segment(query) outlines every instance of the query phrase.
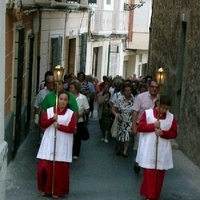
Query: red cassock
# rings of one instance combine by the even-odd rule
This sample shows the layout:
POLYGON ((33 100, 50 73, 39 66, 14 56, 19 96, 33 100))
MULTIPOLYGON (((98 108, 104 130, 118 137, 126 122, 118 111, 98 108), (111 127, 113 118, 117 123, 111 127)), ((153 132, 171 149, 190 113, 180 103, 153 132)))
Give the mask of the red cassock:
MULTIPOLYGON (((159 169, 155 170, 154 166, 153 168, 143 167, 143 181, 141 185, 140 192, 141 195, 146 197, 148 199, 152 199, 156 200, 159 199, 162 188, 163 183, 166 169, 159 169)), ((151 133, 155 131, 154 123, 147 123, 147 115, 146 117, 147 112, 144 112, 142 116, 138 125, 138 132, 145 134, 153 134, 151 133)), ((163 131, 163 136, 159 136, 162 138, 167 140, 176 138, 177 136, 177 123, 175 119, 176 118, 173 118, 171 126, 169 130, 165 131, 163 131)), ((154 107, 153 112, 153 118, 157 119, 158 114, 156 109, 154 107)), ((160 116, 160 120, 165 120, 166 116, 166 114, 162 115, 164 116, 160 116)))
MULTIPOLYGON (((46 129, 44 133, 44 134, 41 144, 45 144, 42 148, 41 145, 37 156, 38 160, 37 173, 37 179, 38 187, 39 191, 43 192, 47 194, 52 194, 52 181, 53 169, 52 150, 50 151, 49 144, 53 144, 54 139, 53 134, 54 136, 55 129, 52 125, 54 122, 53 117, 49 118, 48 109, 47 111, 43 116, 41 123, 42 128, 46 129), (51 138, 53 139, 48 140, 48 142, 43 141, 43 139, 46 140, 45 133, 48 138, 51 132, 51 138), (50 159, 41 157, 41 155, 48 155, 48 153, 51 157, 50 159), (41 147, 42 149, 42 153, 40 153, 40 152, 41 147)), ((59 154, 63 155, 67 155, 66 151, 67 149, 67 148, 63 148, 63 144, 65 146, 70 143, 65 140, 60 143, 59 142, 60 141, 58 137, 59 137, 61 133, 63 137, 67 139, 66 134, 70 137, 68 137, 69 139, 72 135, 72 139, 73 142, 73 138, 72 134, 75 132, 76 120, 76 118, 74 114, 73 113, 70 117, 69 124, 60 124, 58 129, 57 130, 57 139, 58 143, 56 144, 56 148, 58 148, 60 153, 56 154, 55 168, 54 173, 54 190, 53 194, 56 195, 64 195, 69 193, 69 162, 71 162, 71 155, 67 157, 68 160, 62 159, 59 160, 60 157, 59 154)), ((67 114, 67 109, 61 112, 58 108, 57 112, 58 116, 58 120, 59 120, 59 116, 64 116, 60 118, 65 118, 66 115, 66 119, 63 119, 64 121, 69 118, 67 114)), ((54 112, 55 114, 55 108, 51 115, 52 117, 54 112)), ((68 149, 68 150, 71 149, 72 144, 68 149)))

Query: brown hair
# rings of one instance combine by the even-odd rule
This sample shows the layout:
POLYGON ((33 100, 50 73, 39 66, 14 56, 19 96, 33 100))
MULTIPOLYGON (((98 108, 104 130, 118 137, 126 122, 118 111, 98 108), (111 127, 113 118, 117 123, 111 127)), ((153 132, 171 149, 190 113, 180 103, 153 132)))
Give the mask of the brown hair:
POLYGON ((70 82, 70 85, 73 85, 77 91, 79 93, 81 89, 81 84, 78 80, 74 80, 70 82))

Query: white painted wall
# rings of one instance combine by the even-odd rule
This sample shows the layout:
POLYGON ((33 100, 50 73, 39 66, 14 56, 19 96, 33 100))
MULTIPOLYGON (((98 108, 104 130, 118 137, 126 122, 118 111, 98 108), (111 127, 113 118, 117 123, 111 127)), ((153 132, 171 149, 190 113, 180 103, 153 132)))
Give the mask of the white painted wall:
POLYGON ((86 65, 87 66, 86 70, 86 74, 91 74, 92 72, 92 66, 93 52, 93 48, 98 47, 103 50, 102 51, 100 50, 99 52, 99 58, 98 63, 97 78, 100 80, 102 80, 102 76, 105 75, 107 75, 107 69, 109 60, 108 59, 108 53, 109 45, 115 45, 119 46, 119 53, 112 53, 110 54, 109 75, 113 76, 113 77, 117 75, 123 75, 123 67, 124 61, 123 46, 121 40, 119 39, 120 40, 116 40, 108 41, 110 40, 105 41, 93 42, 88 42, 87 54, 86 65))
MULTIPOLYGON (((65 22, 66 16, 65 12, 57 12, 59 11, 53 12, 48 11, 44 11, 42 12, 41 23, 41 42, 40 53, 41 57, 40 66, 40 82, 44 79, 44 75, 46 71, 50 70, 49 64, 50 60, 50 51, 51 39, 52 37, 61 36, 63 37, 63 46, 62 44, 63 52, 64 52, 65 47, 64 43, 65 29, 66 20, 65 22)), ((64 63, 61 64, 64 66, 64 63)))
POLYGON ((108 55, 108 51, 109 41, 101 41, 97 42, 88 42, 87 50, 86 67, 86 74, 91 74, 92 72, 92 66, 93 52, 93 48, 98 47, 100 48, 99 53, 98 65, 97 78, 100 80, 102 80, 102 76, 105 75, 107 75, 107 69, 108 55))
MULTIPOLYGON (((114 0, 110 0, 111 4, 107 4, 107 0, 102 0, 103 4, 102 5, 102 10, 113 10, 114 0)), ((116 1, 117 0, 115 0, 115 1, 116 1)))
POLYGON ((133 33, 132 42, 129 42, 128 47, 128 48, 133 49, 147 50, 148 49, 149 39, 149 29, 151 17, 152 9, 152 0, 147 0, 145 4, 142 7, 134 9, 133 28, 133 33))
POLYGON ((76 51, 75 70, 75 74, 78 70, 79 72, 80 60, 80 53, 79 34, 84 33, 88 31, 88 13, 86 12, 70 12, 72 13, 62 12, 57 10, 55 11, 43 11, 42 13, 41 28, 41 53, 40 74, 40 81, 42 81, 44 76, 45 72, 51 68, 49 68, 50 56, 50 52, 51 38, 54 37, 61 36, 63 37, 62 48, 63 55, 62 56, 62 67, 66 66, 66 62, 65 58, 66 54, 66 42, 65 44, 66 37, 72 38, 76 38, 76 51))
POLYGON ((84 33, 88 31, 87 28, 88 30, 88 13, 86 12, 74 12, 66 14, 68 15, 66 25, 66 36, 78 36, 80 32, 81 33, 84 33))
POLYGON ((146 3, 141 7, 140 8, 136 8, 134 11, 134 22, 133 31, 140 32, 149 32, 149 28, 151 16, 152 10, 152 0, 146 0, 146 3))
MULTIPOLYGON (((136 74, 138 78, 141 74, 142 70, 141 65, 145 63, 147 63, 148 59, 149 36, 149 29, 151 17, 152 9, 152 0, 146 0, 146 2, 142 7, 134 9, 133 28, 133 33, 132 42, 128 42, 128 49, 132 49, 136 50, 135 55, 130 55, 129 58, 135 62, 128 62, 128 64, 127 69, 132 70, 133 68, 133 73, 137 73, 136 74), (139 57, 141 53, 142 55, 142 61, 139 60, 139 57)), ((135 3, 139 3, 139 0, 136 0, 135 3)))

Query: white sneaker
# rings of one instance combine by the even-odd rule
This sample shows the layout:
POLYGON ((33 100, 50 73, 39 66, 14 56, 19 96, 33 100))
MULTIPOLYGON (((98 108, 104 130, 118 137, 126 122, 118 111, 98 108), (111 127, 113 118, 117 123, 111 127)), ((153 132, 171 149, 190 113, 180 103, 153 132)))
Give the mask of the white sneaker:
POLYGON ((105 139, 106 138, 101 138, 101 141, 104 141, 105 139))
POLYGON ((106 139, 103 141, 106 143, 108 143, 108 140, 106 139))

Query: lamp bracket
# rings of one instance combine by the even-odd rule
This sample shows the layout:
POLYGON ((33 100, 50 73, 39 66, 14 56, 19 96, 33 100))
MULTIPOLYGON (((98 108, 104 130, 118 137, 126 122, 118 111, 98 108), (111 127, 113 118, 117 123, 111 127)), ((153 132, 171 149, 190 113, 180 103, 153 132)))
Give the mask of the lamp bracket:
POLYGON ((126 11, 130 11, 135 9, 136 8, 141 8, 139 7, 143 6, 144 2, 140 3, 142 4, 130 4, 124 3, 124 10, 126 11))

